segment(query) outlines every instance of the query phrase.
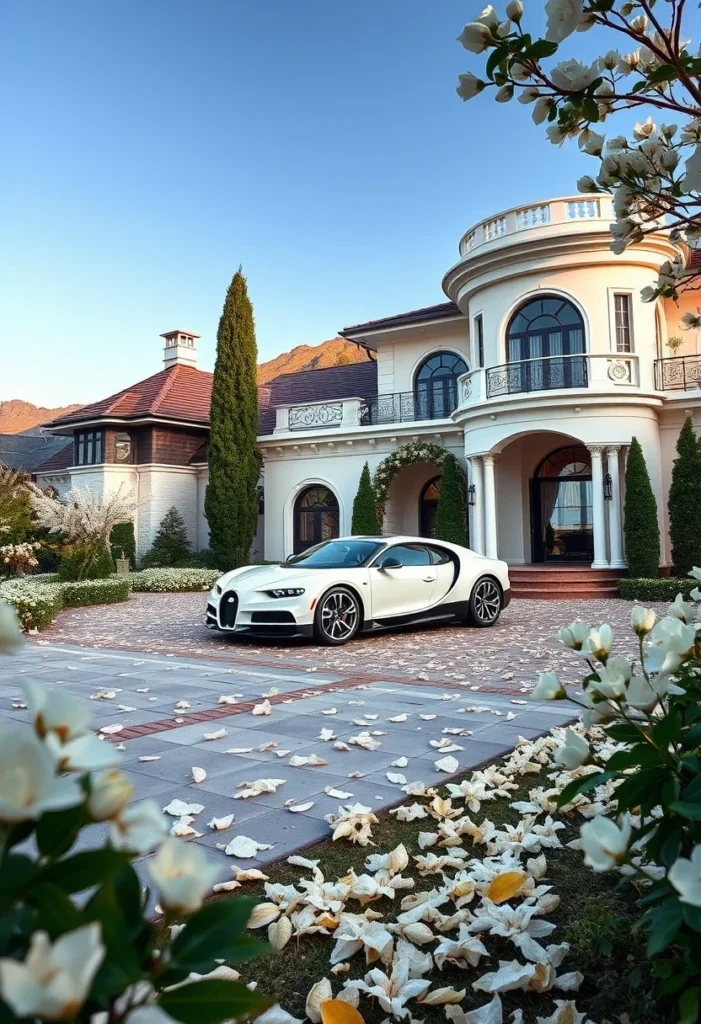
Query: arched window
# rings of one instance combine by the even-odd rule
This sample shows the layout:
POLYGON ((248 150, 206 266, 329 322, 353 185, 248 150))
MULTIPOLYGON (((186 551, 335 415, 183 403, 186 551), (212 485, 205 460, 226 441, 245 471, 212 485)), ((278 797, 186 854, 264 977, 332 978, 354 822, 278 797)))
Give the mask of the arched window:
POLYGON ((441 351, 428 356, 420 365, 415 375, 414 390, 416 410, 415 419, 432 419, 448 417, 458 405, 457 388, 457 378, 468 371, 468 366, 462 357, 453 352, 441 351))
POLYGON ((581 314, 571 302, 557 296, 544 296, 527 301, 512 317, 507 328, 507 362, 519 364, 509 370, 509 392, 521 392, 587 386, 587 366, 585 356, 584 326, 581 314))
POLYGON ((339 536, 339 508, 337 499, 331 490, 322 484, 316 484, 308 487, 299 494, 294 504, 294 554, 299 553, 316 544, 339 536))
POLYGON ((421 491, 419 506, 420 536, 431 538, 435 537, 435 520, 438 501, 440 494, 440 489, 441 477, 437 476, 428 481, 421 491))
POLYGON ((536 469, 532 483, 532 517, 533 559, 537 562, 590 562, 593 557, 591 456, 584 446, 572 445, 554 450, 545 457, 536 469))

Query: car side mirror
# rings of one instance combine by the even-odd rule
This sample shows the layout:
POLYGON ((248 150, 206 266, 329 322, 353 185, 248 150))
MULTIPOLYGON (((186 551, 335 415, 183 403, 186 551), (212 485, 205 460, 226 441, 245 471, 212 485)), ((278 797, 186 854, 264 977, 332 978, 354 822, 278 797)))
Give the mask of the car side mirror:
POLYGON ((383 570, 394 569, 398 569, 403 567, 401 560, 388 554, 380 563, 379 568, 383 570))

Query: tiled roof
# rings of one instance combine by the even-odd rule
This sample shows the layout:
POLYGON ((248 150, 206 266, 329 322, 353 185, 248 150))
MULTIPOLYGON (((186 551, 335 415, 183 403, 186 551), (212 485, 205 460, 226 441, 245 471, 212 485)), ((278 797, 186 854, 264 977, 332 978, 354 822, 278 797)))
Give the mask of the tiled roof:
POLYGON ((268 382, 265 389, 259 389, 259 393, 264 390, 269 391, 267 408, 259 401, 259 435, 271 434, 275 426, 276 418, 275 407, 288 404, 330 400, 354 397, 370 397, 377 394, 377 365, 375 360, 283 375, 268 382))
MULTIPOLYGON (((145 417, 162 417, 176 421, 208 424, 213 374, 187 366, 176 364, 120 392, 52 421, 49 427, 70 426, 98 419, 135 419, 145 417)), ((375 361, 369 361, 281 375, 258 389, 260 434, 271 433, 275 423, 275 407, 293 402, 322 401, 356 396, 367 397, 377 394, 377 369, 375 361)))
POLYGON ((66 446, 66 439, 45 434, 39 431, 33 431, 24 433, 12 434, 0 434, 0 462, 14 469, 23 469, 31 473, 34 468, 59 452, 66 446))
POLYGON ((338 333, 343 337, 351 337, 358 334, 396 326, 407 326, 412 324, 463 315, 455 303, 450 301, 422 308, 388 317, 346 327, 338 333))
POLYGON ((213 377, 211 373, 181 364, 176 364, 102 400, 83 407, 50 423, 49 427, 63 426, 103 418, 133 419, 150 416, 207 424, 209 420, 209 411, 213 377))
MULTIPOLYGON (((33 475, 48 475, 61 472, 69 467, 73 465, 73 442, 70 441, 44 461, 36 465, 32 469, 33 475)), ((65 437, 55 439, 65 442, 65 437)))

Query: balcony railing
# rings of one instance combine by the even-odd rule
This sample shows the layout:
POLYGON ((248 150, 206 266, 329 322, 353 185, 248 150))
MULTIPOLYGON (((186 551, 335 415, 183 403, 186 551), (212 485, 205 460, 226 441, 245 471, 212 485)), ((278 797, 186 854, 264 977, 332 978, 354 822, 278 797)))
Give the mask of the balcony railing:
POLYGON ((583 354, 575 355, 551 356, 512 362, 489 368, 486 372, 486 399, 504 395, 559 389, 584 388, 588 386, 588 375, 587 356, 583 354))
POLYGON ((448 379, 440 382, 440 386, 409 392, 374 396, 366 399, 360 413, 360 425, 375 425, 441 419, 448 418, 458 405, 458 394, 457 379, 448 379))
POLYGON ((701 355, 685 355, 657 360, 655 364, 656 384, 658 390, 669 391, 680 391, 693 390, 701 388, 701 355))

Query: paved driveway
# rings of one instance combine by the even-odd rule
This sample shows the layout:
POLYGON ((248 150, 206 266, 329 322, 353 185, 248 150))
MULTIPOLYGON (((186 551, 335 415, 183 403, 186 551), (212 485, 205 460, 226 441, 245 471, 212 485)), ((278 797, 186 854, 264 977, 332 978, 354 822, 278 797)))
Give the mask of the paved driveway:
POLYGON ((637 643, 629 628, 632 603, 620 600, 552 601, 514 600, 494 628, 476 629, 450 624, 421 629, 411 628, 360 637, 343 648, 322 648, 304 640, 293 644, 271 641, 263 643, 221 635, 207 630, 203 623, 205 594, 137 594, 124 604, 77 609, 62 613, 42 638, 56 642, 113 648, 189 658, 219 659, 229 665, 254 665, 268 669, 294 669, 301 673, 330 672, 360 683, 377 680, 467 684, 480 689, 519 695, 522 686, 532 687, 539 671, 556 670, 565 681, 582 683, 582 662, 556 640, 556 629, 579 617, 593 624, 611 623, 617 636, 617 652, 634 658, 637 643))
MULTIPOLYGON (((187 839, 207 847, 221 860, 223 880, 233 863, 249 867, 269 862, 330 834, 324 816, 343 803, 359 802, 378 810, 405 800, 401 781, 445 782, 452 772, 437 770, 434 763, 449 754, 457 760, 456 774, 511 750, 519 736, 534 737, 572 716, 572 706, 528 703, 520 696, 475 692, 464 679, 445 686, 407 681, 396 683, 378 674, 372 682, 358 682, 319 666, 316 672, 281 662, 276 669, 238 658, 234 668, 206 658, 187 659, 65 646, 44 639, 28 643, 20 656, 0 659, 0 717, 28 729, 28 712, 22 708, 20 681, 24 675, 48 688, 61 687, 90 705, 96 727, 120 725, 109 741, 125 746, 123 768, 135 787, 135 800, 152 797, 165 807, 175 798, 204 805, 191 826, 202 835, 187 839), (272 846, 251 859, 232 859, 216 848, 240 834, 272 846), (264 778, 284 779, 275 792, 246 799, 235 799, 243 783, 264 778), (362 732, 373 734, 378 747, 370 751, 350 742, 362 732), (316 755, 325 765, 294 767, 294 756, 316 755), (234 813, 233 825, 222 831, 208 827, 209 821, 234 813), (314 804, 303 812, 291 813, 286 802, 314 804), (254 706, 270 701, 269 715, 252 714, 254 706), (193 780, 192 767, 204 769, 207 777, 197 785, 193 780), (455 744, 459 749, 446 753, 434 744, 455 744), (343 799, 327 794, 327 788, 353 795, 343 799), (206 741, 204 735, 227 730, 221 738, 206 741), (332 730, 333 739, 320 738, 322 729, 332 730), (346 750, 334 748, 336 739, 347 746, 346 750), (392 783, 386 772, 401 777, 392 783)), ((95 825, 91 839, 104 828, 95 825)), ((305 652, 305 664, 315 651, 305 652)))

